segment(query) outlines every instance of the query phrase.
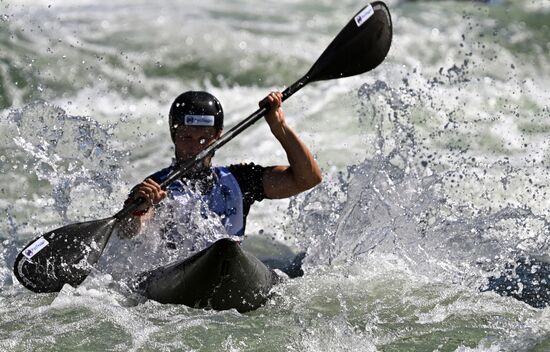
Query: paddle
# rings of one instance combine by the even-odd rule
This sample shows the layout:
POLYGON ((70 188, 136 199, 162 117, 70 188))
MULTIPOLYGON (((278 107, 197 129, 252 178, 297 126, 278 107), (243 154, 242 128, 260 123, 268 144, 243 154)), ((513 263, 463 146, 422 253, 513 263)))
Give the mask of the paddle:
MULTIPOLYGON (((34 292, 58 292, 66 283, 76 287, 85 279, 100 256, 117 224, 126 219, 141 205, 144 199, 139 199, 126 206, 116 214, 110 218, 73 224, 49 232, 35 239, 24 248, 16 259, 13 272, 22 285, 34 292)), ((361 9, 339 33, 307 73, 307 74, 283 91, 283 100, 287 99, 310 82, 348 77, 370 71, 382 63, 390 48, 392 37, 392 25, 389 11, 383 2, 377 1, 361 9)), ((164 189, 171 183, 181 177, 198 162, 200 162, 264 116, 268 112, 268 107, 262 107, 235 126, 209 147, 200 153, 193 159, 180 165, 177 170, 174 170, 160 186, 164 189)))

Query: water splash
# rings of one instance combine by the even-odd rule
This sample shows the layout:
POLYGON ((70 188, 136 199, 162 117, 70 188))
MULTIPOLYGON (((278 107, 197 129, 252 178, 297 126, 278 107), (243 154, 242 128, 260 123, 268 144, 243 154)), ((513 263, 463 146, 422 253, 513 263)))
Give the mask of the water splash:
MULTIPOLYGON (((29 194, 20 194, 28 199, 36 188, 51 187, 51 198, 33 199, 37 206, 51 206, 51 209, 46 209, 47 219, 51 210, 60 217, 63 222, 78 219, 84 214, 90 214, 90 210, 100 214, 105 212, 106 202, 113 196, 119 176, 122 153, 111 144, 112 126, 104 126, 88 117, 67 115, 63 109, 43 101, 38 101, 10 112, 2 125, 4 131, 11 130, 10 136, 3 141, 2 150, 11 153, 12 157, 3 164, 3 168, 7 173, 16 172, 18 176, 28 183, 29 194)), ((26 191, 24 187, 14 191, 26 191)))
MULTIPOLYGON (((471 133, 469 111, 466 104, 445 104, 446 100, 438 100, 442 91, 463 91, 473 88, 468 73, 468 60, 462 65, 440 70, 438 76, 426 80, 420 75, 407 75, 395 89, 389 82, 376 81, 362 86, 358 93, 359 118, 366 129, 365 136, 373 148, 374 156, 340 173, 299 201, 292 202, 290 208, 292 223, 303 248, 308 248, 307 267, 313 269, 321 267, 366 262, 369 256, 378 255, 401 258, 408 270, 444 281, 458 283, 474 288, 482 286, 490 274, 496 274, 519 257, 526 255, 540 256, 548 252, 550 225, 542 209, 525 197, 526 193, 535 199, 545 196, 545 187, 534 182, 517 185, 534 173, 538 178, 549 173, 539 166, 527 170, 521 160, 523 152, 510 147, 519 157, 499 156, 487 157, 487 147, 476 141, 479 135, 471 133), (453 142, 442 145, 438 142, 453 137, 453 142), (494 204, 495 199, 506 199, 500 204, 494 204)), ((383 262, 373 266, 370 270, 376 270, 383 262)), ((501 117, 510 112, 502 109, 501 117)), ((519 133, 516 138, 525 138, 519 133)))
MULTIPOLYGON (((176 261, 180 261, 205 248, 219 239, 228 238, 227 233, 218 215, 210 211, 207 205, 201 198, 200 194, 191 192, 185 196, 186 200, 182 202, 167 198, 155 208, 155 216, 145 224, 138 235, 131 239, 120 230, 112 237, 101 258, 98 268, 101 272, 110 274, 116 279, 124 279, 129 278, 133 275, 165 265, 176 261)), ((239 240, 237 236, 232 239, 239 240)))

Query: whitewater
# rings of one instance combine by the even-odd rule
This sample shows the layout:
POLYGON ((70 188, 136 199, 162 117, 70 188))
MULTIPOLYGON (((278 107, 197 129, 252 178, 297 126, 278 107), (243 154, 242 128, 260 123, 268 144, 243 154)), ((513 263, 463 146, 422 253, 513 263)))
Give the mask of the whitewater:
MULTIPOLYGON (((166 116, 172 100, 184 90, 208 90, 223 103, 228 129, 255 110, 259 100, 272 90, 282 90, 303 75, 344 25, 366 3, 356 0, 328 1, 148 1, 112 0, 108 2, 66 0, 0 1, 0 331, 0 351, 546 351, 550 349, 550 311, 485 290, 490 276, 496 276, 522 256, 550 261, 550 171, 550 60, 550 1, 387 1, 395 27, 392 46, 384 64, 364 75, 309 85, 283 104, 288 121, 314 153, 323 170, 323 184, 291 200, 264 201, 251 207, 244 246, 258 253, 289 255, 305 250, 304 276, 277 285, 265 306, 251 313, 206 311, 148 301, 127 293, 117 277, 170 260, 161 254, 162 242, 150 235, 133 244, 115 240, 105 252, 105 261, 78 289, 67 286, 58 294, 35 294, 22 287, 11 273, 16 254, 35 236, 70 223, 108 217, 120 210, 130 188, 153 172, 170 164, 173 153, 166 116)), ((266 165, 286 164, 285 154, 262 120, 215 153, 214 164, 250 162, 266 165)))

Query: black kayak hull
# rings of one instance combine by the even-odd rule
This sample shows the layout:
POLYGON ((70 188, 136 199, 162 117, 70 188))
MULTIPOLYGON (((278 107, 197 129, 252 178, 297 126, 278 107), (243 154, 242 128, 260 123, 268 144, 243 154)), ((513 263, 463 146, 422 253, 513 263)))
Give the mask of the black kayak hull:
POLYGON ((258 308, 266 302, 271 288, 280 281, 279 276, 255 257, 242 249, 238 242, 227 239, 221 239, 206 249, 182 261, 165 266, 140 274, 135 282, 134 286, 139 293, 150 299, 167 304, 181 304, 196 308, 220 310, 235 309, 240 312, 247 312, 258 308))

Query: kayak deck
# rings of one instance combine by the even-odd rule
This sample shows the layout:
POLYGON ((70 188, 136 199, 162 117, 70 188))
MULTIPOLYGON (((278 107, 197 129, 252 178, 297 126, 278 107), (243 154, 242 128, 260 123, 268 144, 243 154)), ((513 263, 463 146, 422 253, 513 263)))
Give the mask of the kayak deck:
POLYGON ((148 298, 162 303, 175 304, 182 304, 195 308, 203 308, 219 310, 235 309, 240 312, 247 312, 258 308, 267 301, 269 292, 273 286, 280 281, 279 276, 254 256, 242 249, 238 242, 222 238, 209 247, 180 262, 174 263, 143 273, 138 276, 133 285, 136 291, 148 298))

